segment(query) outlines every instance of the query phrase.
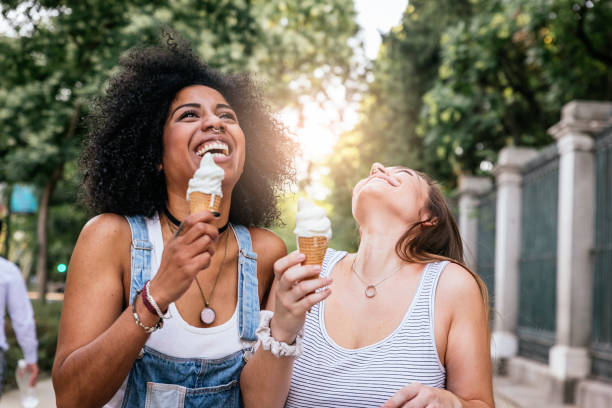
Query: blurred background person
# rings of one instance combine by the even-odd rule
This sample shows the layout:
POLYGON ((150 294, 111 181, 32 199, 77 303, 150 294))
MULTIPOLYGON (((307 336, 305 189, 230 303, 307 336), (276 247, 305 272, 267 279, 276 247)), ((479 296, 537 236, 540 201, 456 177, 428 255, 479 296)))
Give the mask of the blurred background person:
MULTIPOLYGON (((1 398, 4 381, 7 374, 7 366, 4 354, 9 349, 4 328, 4 322, 5 310, 8 310, 12 326, 16 334, 18 342, 24 354, 24 358, 27 363, 26 370, 30 372, 30 385, 35 387, 38 375, 37 354, 37 345, 36 330, 32 306, 28 296, 24 280, 18 267, 0 256, 0 396, 1 398)), ((0 219, 0 233, 2 230, 2 223, 0 219)))

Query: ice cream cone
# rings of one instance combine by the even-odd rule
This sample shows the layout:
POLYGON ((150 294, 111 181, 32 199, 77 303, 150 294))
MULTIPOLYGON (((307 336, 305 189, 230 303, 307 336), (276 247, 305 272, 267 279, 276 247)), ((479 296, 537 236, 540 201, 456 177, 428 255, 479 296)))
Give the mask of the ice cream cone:
POLYGON ((296 226, 293 232, 296 234, 299 251, 307 256, 302 264, 307 265, 321 265, 324 258, 327 247, 332 235, 331 228, 331 224, 325 213, 324 209, 301 197, 298 201, 298 211, 296 215, 296 226))
POLYGON ((220 207, 222 195, 222 182, 224 178, 224 170, 215 164, 213 157, 210 153, 206 153, 201 159, 199 167, 189 181, 186 197, 190 204, 190 212, 193 213, 200 211, 210 211, 216 216, 220 216, 220 207))
POLYGON ((305 265, 321 265, 323 261, 326 251, 328 247, 328 240, 325 236, 302 237, 297 236, 298 244, 299 251, 305 255, 306 257, 302 264, 305 265))
POLYGON ((201 211, 210 211, 216 216, 220 216, 220 212, 221 196, 214 194, 208 194, 196 191, 190 193, 189 198, 190 208, 190 212, 193 213, 201 211))

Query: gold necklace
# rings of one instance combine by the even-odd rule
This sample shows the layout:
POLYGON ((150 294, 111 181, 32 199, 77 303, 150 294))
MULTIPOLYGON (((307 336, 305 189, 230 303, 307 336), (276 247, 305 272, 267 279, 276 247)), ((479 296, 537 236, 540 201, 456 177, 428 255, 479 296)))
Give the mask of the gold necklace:
POLYGON ((208 300, 206 297, 199 282, 198 278, 196 275, 195 280, 205 304, 205 305, 200 314, 201 321, 205 324, 209 325, 213 323, 216 317, 216 314, 214 310, 210 305, 216 286, 223 268, 226 257, 229 237, 229 232, 227 232, 225 240, 224 253, 221 263, 219 267, 215 281, 209 295, 208 300))
POLYGON ((361 282, 366 286, 364 290, 365 296, 368 298, 372 298, 376 296, 377 292, 376 287, 381 284, 392 276, 400 270, 405 266, 402 262, 394 271, 376 283, 370 283, 366 282, 360 274, 356 270, 354 266, 357 258, 356 255, 351 264, 351 269, 361 282))

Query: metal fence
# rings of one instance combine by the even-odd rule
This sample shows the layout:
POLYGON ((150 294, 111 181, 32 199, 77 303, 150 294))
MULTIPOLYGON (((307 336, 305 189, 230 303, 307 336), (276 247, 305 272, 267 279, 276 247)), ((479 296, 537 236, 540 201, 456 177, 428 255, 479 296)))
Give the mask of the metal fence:
POLYGON ((518 330, 519 346, 519 355, 547 362, 549 349, 555 343, 556 311, 556 279, 557 233, 559 158, 557 149, 554 145, 543 150, 539 156, 524 167, 523 172, 522 199, 520 271, 519 289, 520 293, 518 330))
POLYGON ((595 237, 593 283, 593 310, 591 354, 593 363, 592 372, 594 376, 612 379, 612 128, 598 137, 596 144, 596 186, 595 219, 595 237))
POLYGON ((495 275, 494 271, 495 261, 495 245, 496 223, 496 191, 494 190, 481 196, 478 207, 478 216, 477 247, 476 264, 477 272, 486 285, 489 293, 491 310, 494 306, 494 296, 495 275))

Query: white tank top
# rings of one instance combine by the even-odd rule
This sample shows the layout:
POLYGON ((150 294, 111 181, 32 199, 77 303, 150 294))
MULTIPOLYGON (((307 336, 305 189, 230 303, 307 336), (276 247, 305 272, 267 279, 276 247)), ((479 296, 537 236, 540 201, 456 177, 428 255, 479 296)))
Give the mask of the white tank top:
MULTIPOLYGON (((218 326, 209 328, 200 328, 189 325, 181 316, 175 304, 169 304, 169 310, 173 317, 164 321, 163 328, 152 333, 146 343, 147 346, 172 357, 185 358, 215 359, 229 355, 244 348, 238 333, 238 309, 237 305, 231 318, 226 322, 218 326)), ((147 228, 149 235, 149 240, 153 247, 151 258, 151 279, 155 276, 161 262, 162 253, 164 248, 160 222, 158 216, 146 220, 147 228)))
MULTIPOLYGON (((168 308, 173 317, 165 320, 163 328, 152 333, 145 345, 169 356, 181 358, 215 359, 229 355, 246 347, 248 345, 242 342, 239 335, 238 318, 238 304, 233 315, 228 321, 218 326, 210 328, 200 328, 189 325, 181 316, 175 304, 171 303, 168 308)), ((164 247, 159 217, 156 215, 151 218, 146 218, 146 223, 149 239, 153 247, 150 260, 151 278, 156 274, 159 268, 164 247)), ((117 408, 121 407, 127 381, 127 377, 120 388, 104 408, 117 408)))
MULTIPOLYGON (((427 265, 423 270, 417 290, 411 303, 400 324, 389 336, 373 344, 356 349, 348 349, 340 346, 330 338, 325 327, 324 314, 325 301, 315 305, 307 316, 304 328, 303 353, 295 362, 288 396, 285 408, 299 408, 380 407, 397 391, 414 381, 437 388, 445 388, 446 372, 439 359, 434 338, 433 321, 435 292, 438 280, 447 262, 435 262, 427 265)), ((329 276, 333 268, 347 253, 328 249, 323 262, 321 276, 329 276)))

